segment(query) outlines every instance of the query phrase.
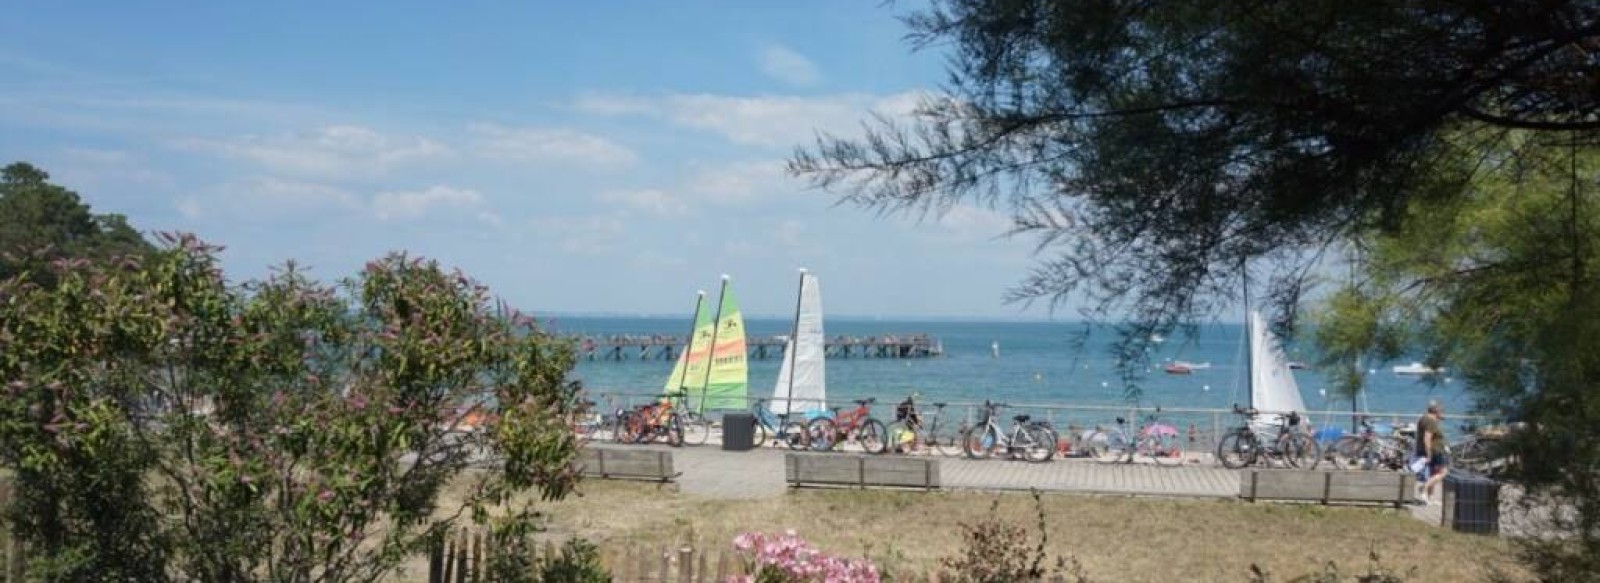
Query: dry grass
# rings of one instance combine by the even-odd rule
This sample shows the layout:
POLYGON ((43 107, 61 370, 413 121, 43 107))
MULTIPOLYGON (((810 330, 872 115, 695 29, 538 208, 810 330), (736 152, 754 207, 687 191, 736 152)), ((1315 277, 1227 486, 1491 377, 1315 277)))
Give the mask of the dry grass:
MULTIPOLYGON (((1247 503, 1222 500, 1182 500, 1047 494, 1043 498, 1051 555, 1075 555, 1095 581, 1244 581, 1251 563, 1259 564, 1281 580, 1317 570, 1332 560, 1349 571, 1366 568, 1370 552, 1377 551, 1386 566, 1402 569, 1416 567, 1416 581, 1482 581, 1495 569, 1515 571, 1508 542, 1500 538, 1458 534, 1424 524, 1397 510, 1247 503)), ((961 549, 961 525, 988 518, 993 500, 1000 498, 997 518, 1033 528, 1037 517, 1031 498, 1025 494, 891 492, 887 491, 809 490, 763 500, 720 500, 679 493, 669 486, 589 479, 579 488, 583 495, 547 505, 551 539, 579 535, 596 541, 610 554, 635 544, 651 546, 696 544, 704 548, 724 548, 740 531, 793 529, 822 548, 842 554, 871 556, 883 568, 922 571, 961 549)), ((425 563, 410 572, 425 573, 425 563)))

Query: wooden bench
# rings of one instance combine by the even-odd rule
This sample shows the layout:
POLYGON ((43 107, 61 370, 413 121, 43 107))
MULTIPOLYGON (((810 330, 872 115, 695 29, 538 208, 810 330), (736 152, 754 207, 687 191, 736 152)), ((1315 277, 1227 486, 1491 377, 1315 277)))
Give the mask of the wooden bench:
POLYGON ((785 460, 786 483, 797 488, 809 485, 869 487, 895 487, 933 490, 940 488, 939 459, 926 458, 816 453, 788 453, 785 460))
POLYGON ((1415 497, 1415 477, 1405 472, 1348 471, 1248 470, 1241 473, 1240 496, 1250 501, 1269 500, 1314 501, 1322 504, 1356 502, 1391 504, 1398 508, 1415 497))
POLYGON ((671 452, 651 449, 614 448, 590 446, 582 449, 576 464, 581 475, 609 479, 630 479, 665 482, 671 481, 680 474, 674 471, 671 452))

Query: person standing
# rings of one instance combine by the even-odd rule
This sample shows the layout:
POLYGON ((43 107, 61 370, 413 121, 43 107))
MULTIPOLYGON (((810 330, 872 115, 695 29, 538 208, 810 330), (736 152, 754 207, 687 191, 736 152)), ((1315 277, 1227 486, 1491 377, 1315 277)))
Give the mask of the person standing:
POLYGON ((1443 431, 1443 422, 1442 405, 1436 400, 1430 400, 1426 411, 1419 419, 1417 425, 1417 455, 1427 460, 1427 478, 1421 487, 1423 499, 1431 504, 1434 488, 1447 476, 1449 464, 1447 442, 1443 431))

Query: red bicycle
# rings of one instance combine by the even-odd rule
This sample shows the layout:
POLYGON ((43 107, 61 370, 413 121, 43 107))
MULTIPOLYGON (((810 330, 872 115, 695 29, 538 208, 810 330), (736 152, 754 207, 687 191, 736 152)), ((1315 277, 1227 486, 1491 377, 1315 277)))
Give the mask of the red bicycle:
POLYGON ((866 453, 879 454, 886 452, 887 440, 887 430, 884 423, 871 417, 870 405, 875 403, 875 397, 854 401, 858 406, 851 411, 838 413, 832 418, 821 417, 813 420, 808 424, 806 432, 811 448, 816 451, 829 451, 835 448, 840 442, 853 440, 860 444, 866 453))
POLYGON ((684 431, 680 416, 676 414, 670 401, 664 401, 640 406, 623 414, 618 421, 616 440, 623 443, 650 443, 660 438, 672 447, 678 447, 684 444, 684 431))

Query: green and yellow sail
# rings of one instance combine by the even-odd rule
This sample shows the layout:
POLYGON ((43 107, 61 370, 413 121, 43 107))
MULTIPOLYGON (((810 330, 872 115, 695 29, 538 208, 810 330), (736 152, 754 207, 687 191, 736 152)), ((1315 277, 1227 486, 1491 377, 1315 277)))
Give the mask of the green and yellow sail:
POLYGON ((700 291, 696 303, 693 328, 688 342, 679 354, 675 365, 664 386, 663 393, 667 395, 687 394, 698 397, 703 391, 707 376, 707 366, 711 359, 714 324, 712 315, 705 307, 705 293, 700 291))
POLYGON ((701 397, 695 406, 699 410, 711 410, 747 409, 748 372, 746 336, 741 311, 726 276, 724 276, 714 328, 710 366, 706 372, 705 383, 701 388, 701 397))

